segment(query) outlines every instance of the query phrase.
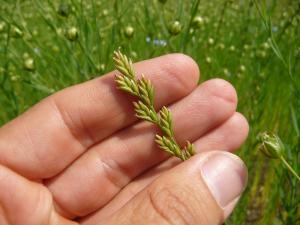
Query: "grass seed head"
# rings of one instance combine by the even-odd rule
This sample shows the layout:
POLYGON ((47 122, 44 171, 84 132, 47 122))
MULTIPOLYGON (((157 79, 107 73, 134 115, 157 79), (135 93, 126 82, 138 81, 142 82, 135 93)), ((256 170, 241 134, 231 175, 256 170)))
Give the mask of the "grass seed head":
POLYGON ((136 115, 139 119, 142 119, 155 124, 162 130, 163 136, 157 135, 155 140, 161 149, 176 157, 180 158, 182 160, 186 160, 191 157, 195 154, 194 146, 188 142, 186 146, 182 149, 176 141, 173 129, 171 113, 166 107, 162 107, 158 114, 155 109, 154 102, 154 87, 150 80, 146 79, 143 73, 140 79, 136 78, 131 59, 119 51, 114 51, 114 56, 113 58, 116 68, 120 74, 116 75, 115 80, 117 84, 117 88, 126 92, 138 98, 139 100, 133 103, 135 109, 136 115))

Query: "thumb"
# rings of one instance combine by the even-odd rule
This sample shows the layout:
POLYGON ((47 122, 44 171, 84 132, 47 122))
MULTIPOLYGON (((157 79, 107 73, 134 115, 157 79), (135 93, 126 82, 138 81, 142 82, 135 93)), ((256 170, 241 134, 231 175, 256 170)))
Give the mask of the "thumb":
POLYGON ((215 225, 222 224, 231 212, 238 200, 245 187, 247 180, 247 171, 243 162, 236 156, 230 153, 221 151, 215 151, 199 154, 180 164, 162 175, 146 188, 131 200, 126 205, 104 224, 137 224, 161 224, 192 225, 215 225))

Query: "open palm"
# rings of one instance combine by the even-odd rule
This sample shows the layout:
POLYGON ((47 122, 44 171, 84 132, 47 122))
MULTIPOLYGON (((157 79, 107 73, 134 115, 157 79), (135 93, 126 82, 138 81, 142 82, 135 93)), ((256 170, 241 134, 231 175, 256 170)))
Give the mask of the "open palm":
MULTIPOLYGON (((114 73, 66 89, 47 98, 19 117, 4 126, 0 130, 0 225, 48 225, 81 224, 87 225, 102 224, 219 224, 231 211, 235 203, 231 201, 239 195, 233 196, 221 207, 217 203, 201 177, 195 175, 196 164, 209 155, 208 150, 223 150, 232 151, 239 147, 247 136, 248 125, 243 116, 236 112, 237 97, 234 89, 228 82, 218 79, 210 80, 198 86, 199 70, 194 61, 185 55, 173 54, 134 64, 137 74, 144 73, 152 82, 156 91, 155 103, 158 109, 164 105, 168 106, 172 112, 176 137, 181 144, 186 140, 192 141, 200 154, 179 165, 179 161, 159 150, 154 142, 155 133, 158 132, 154 126, 146 122, 137 121, 131 103, 133 99, 115 88, 114 73)), ((221 201, 226 202, 222 197, 221 201)))

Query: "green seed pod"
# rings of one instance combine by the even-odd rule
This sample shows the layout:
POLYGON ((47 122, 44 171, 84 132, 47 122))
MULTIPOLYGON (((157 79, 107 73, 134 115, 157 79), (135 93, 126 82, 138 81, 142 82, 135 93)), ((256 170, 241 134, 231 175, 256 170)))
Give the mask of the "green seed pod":
POLYGON ((25 58, 24 64, 24 68, 29 71, 31 71, 35 70, 35 68, 34 59, 32 58, 27 58, 26 60, 25 58))
POLYGON ((221 42, 218 46, 219 49, 224 50, 225 49, 225 45, 222 43, 221 42))
POLYGON ((32 32, 33 36, 37 36, 39 34, 38 30, 34 29, 32 32))
POLYGON ((246 50, 246 51, 250 49, 250 46, 246 44, 243 46, 244 50, 246 50))
POLYGON ((98 72, 102 72, 100 73, 104 72, 106 67, 105 64, 101 63, 103 64, 97 64, 96 67, 96 71, 98 72))
POLYGON ((10 79, 12 82, 16 82, 20 80, 20 76, 16 74, 10 74, 10 79))
POLYGON ((261 144, 259 148, 260 151, 270 158, 280 158, 283 156, 283 152, 285 148, 284 145, 278 136, 274 134, 263 133, 259 135, 258 139, 261 144))
POLYGON ((262 45, 263 49, 267 50, 270 49, 270 44, 268 42, 264 42, 262 45))
POLYGON ((11 29, 11 36, 15 38, 19 38, 23 36, 23 32, 17 27, 13 26, 11 29))
POLYGON ((58 8, 57 13, 63 17, 68 17, 70 13, 71 9, 70 11, 70 5, 66 3, 61 3, 58 8))
POLYGON ((210 64, 212 63, 212 59, 210 57, 206 57, 206 61, 209 65, 210 64))
POLYGON ((3 22, 0 22, 0 33, 4 31, 6 27, 6 26, 5 22, 1 21, 3 22))
POLYGON ((204 24, 204 20, 201 16, 196 16, 193 20, 192 22, 192 26, 195 28, 199 28, 204 24))
POLYGON ((179 21, 175 21, 171 23, 168 28, 169 28, 169 33, 174 36, 178 35, 181 31, 182 30, 182 26, 180 22, 179 21))
POLYGON ((131 26, 127 26, 124 31, 124 34, 126 38, 131 39, 133 37, 134 33, 134 28, 131 26))
POLYGON ((58 53, 60 50, 58 46, 54 45, 51 47, 51 48, 53 52, 58 53))
POLYGON ((229 51, 234 52, 236 50, 235 46, 231 45, 229 48, 229 51))
POLYGON ((267 56, 267 55, 266 51, 262 50, 257 50, 256 54, 258 58, 259 57, 262 58, 266 58, 267 56))
POLYGON ((138 56, 137 52, 133 51, 131 51, 130 54, 132 57, 133 58, 135 58, 135 60, 138 56))
POLYGON ((4 74, 5 70, 3 67, 0 67, 0 76, 2 76, 4 74))
POLYGON ((231 75, 230 71, 226 68, 225 69, 224 67, 223 72, 225 76, 230 76, 231 75))
POLYGON ((210 45, 214 45, 215 41, 213 38, 209 38, 208 41, 208 42, 210 45))
POLYGON ((244 65, 240 65, 239 70, 239 72, 244 73, 246 71, 246 67, 244 65))
POLYGON ((105 17, 108 16, 109 13, 107 9, 105 9, 102 11, 102 15, 105 17))
POLYGON ((78 39, 79 33, 77 28, 76 27, 72 27, 68 29, 65 34, 66 38, 71 41, 76 41, 78 39))
POLYGON ((24 60, 25 59, 26 59, 30 57, 29 53, 25 52, 24 52, 22 56, 24 60))

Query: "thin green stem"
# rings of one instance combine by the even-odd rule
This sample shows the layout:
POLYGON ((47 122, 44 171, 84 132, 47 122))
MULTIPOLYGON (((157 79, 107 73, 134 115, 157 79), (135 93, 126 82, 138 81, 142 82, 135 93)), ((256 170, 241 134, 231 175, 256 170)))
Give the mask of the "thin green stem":
POLYGON ((296 177, 298 181, 300 181, 300 177, 297 173, 290 165, 282 155, 280 158, 280 159, 290 172, 296 177))

